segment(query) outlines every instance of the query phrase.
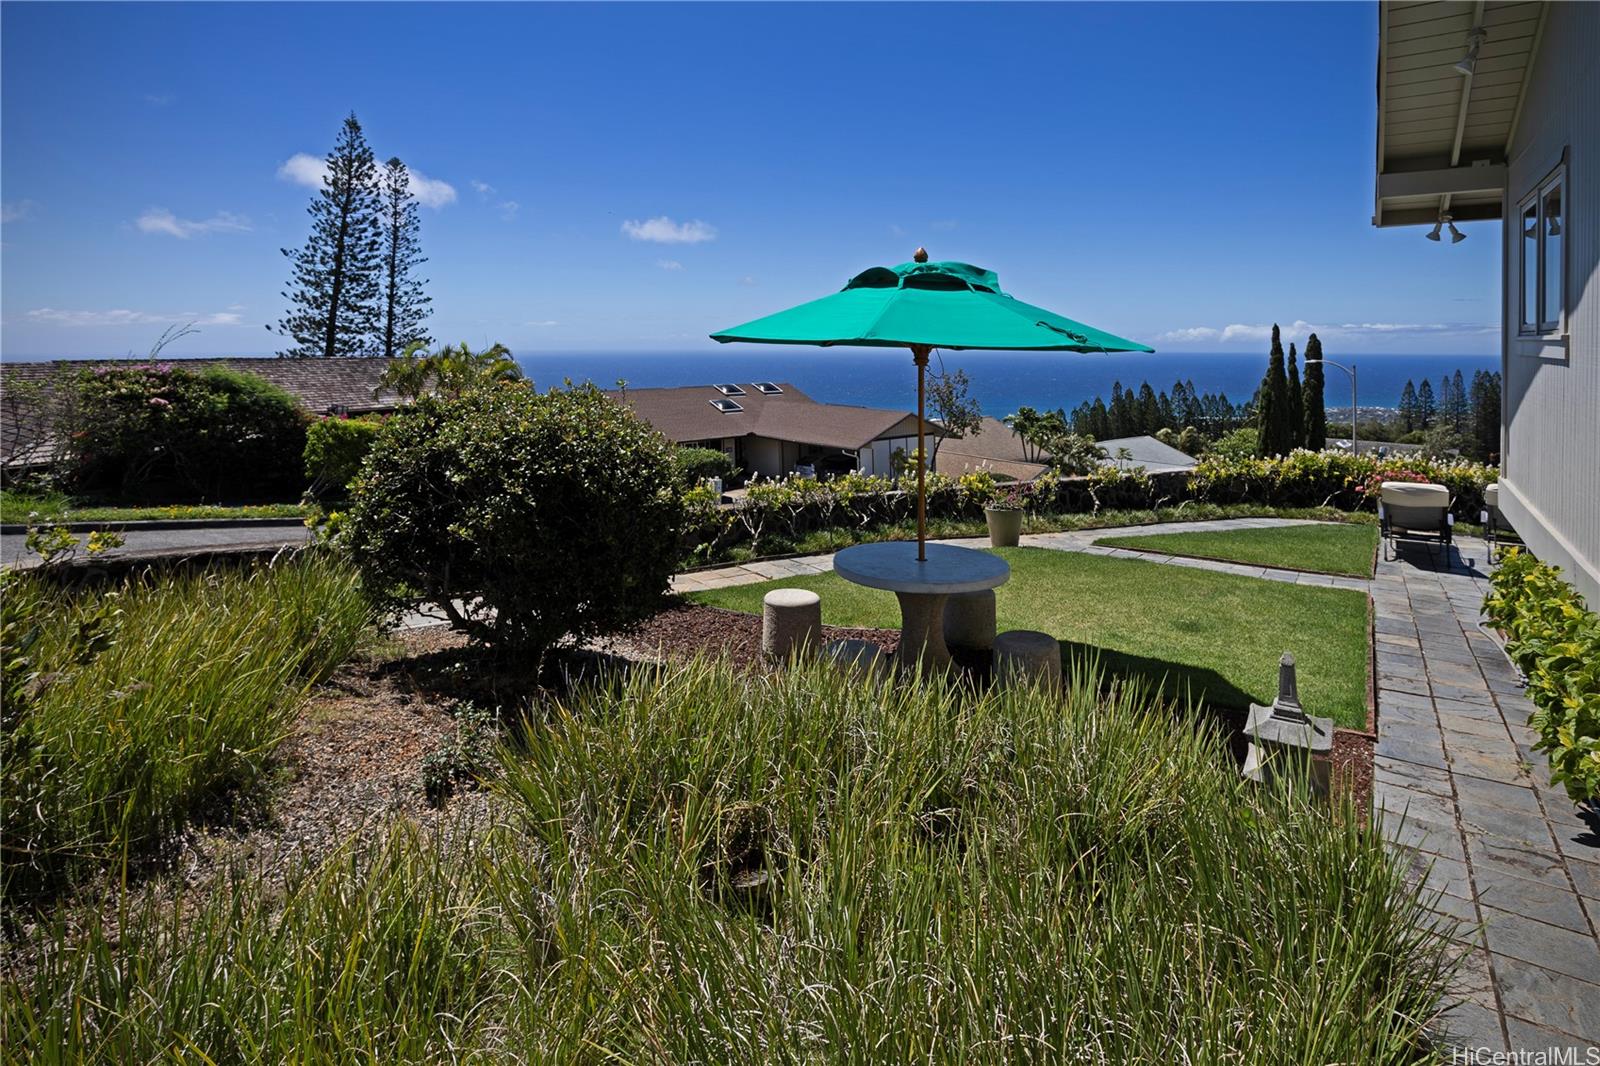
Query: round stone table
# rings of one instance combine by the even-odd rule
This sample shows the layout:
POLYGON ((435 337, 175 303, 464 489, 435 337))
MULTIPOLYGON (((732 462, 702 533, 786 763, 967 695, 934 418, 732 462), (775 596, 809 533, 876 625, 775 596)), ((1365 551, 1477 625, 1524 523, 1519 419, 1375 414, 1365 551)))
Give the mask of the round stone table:
POLYGON ((951 659, 943 637, 943 612, 948 595, 994 588, 1009 580, 1010 566, 999 557, 978 550, 941 544, 926 544, 926 561, 918 561, 916 542, 883 542, 858 545, 843 549, 834 556, 833 567, 840 577, 855 584, 895 592, 902 612, 901 638, 897 655, 902 664, 913 667, 920 660, 925 670, 942 669, 951 659))

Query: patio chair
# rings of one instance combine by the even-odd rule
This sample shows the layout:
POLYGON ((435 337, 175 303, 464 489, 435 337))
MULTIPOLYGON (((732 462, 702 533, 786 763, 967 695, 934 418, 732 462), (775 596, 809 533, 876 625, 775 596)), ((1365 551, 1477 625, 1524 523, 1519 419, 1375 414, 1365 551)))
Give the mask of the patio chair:
POLYGON ((1484 534, 1493 558, 1493 553, 1503 539, 1510 535, 1515 543, 1522 543, 1514 528, 1507 522, 1498 506, 1498 483, 1493 483, 1485 487, 1484 495, 1485 505, 1480 515, 1480 521, 1484 528, 1484 534))
POLYGON ((1383 482, 1380 488, 1379 514, 1381 535, 1385 544, 1385 560, 1394 558, 1394 542, 1398 539, 1436 539, 1448 558, 1454 520, 1450 510, 1451 498, 1445 485, 1404 482, 1383 482))

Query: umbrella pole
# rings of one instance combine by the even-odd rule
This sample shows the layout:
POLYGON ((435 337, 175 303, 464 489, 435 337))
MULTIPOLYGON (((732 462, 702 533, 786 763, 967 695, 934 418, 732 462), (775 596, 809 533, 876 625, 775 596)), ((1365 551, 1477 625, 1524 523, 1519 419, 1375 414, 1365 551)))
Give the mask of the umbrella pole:
POLYGON ((925 494, 926 460, 925 425, 924 411, 925 403, 925 373, 930 351, 928 346, 911 346, 917 368, 918 472, 917 528, 918 532, 918 561, 926 561, 926 498, 925 494))

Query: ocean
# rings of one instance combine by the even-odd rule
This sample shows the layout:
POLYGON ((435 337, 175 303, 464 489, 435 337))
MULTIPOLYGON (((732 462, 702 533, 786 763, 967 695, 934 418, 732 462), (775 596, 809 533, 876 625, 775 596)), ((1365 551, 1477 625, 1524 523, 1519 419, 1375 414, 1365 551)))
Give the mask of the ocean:
MULTIPOLYGON (((746 345, 713 352, 539 354, 517 357, 524 372, 543 388, 569 379, 610 388, 620 379, 637 388, 762 381, 788 382, 818 401, 909 410, 915 406, 915 371, 909 352, 892 349, 852 349, 746 345)), ((1001 418, 1025 405, 1040 409, 1071 408, 1098 395, 1109 399, 1114 381, 1136 389, 1143 380, 1160 392, 1180 380, 1192 380, 1199 393, 1223 392, 1236 404, 1250 398, 1266 369, 1266 353, 1090 354, 1026 352, 936 352, 929 368, 964 369, 984 413, 1001 418)), ((1365 354, 1350 357, 1328 352, 1329 357, 1357 367, 1361 407, 1395 407, 1406 381, 1438 380, 1459 369, 1469 384, 1474 371, 1499 369, 1498 355, 1431 355, 1365 354)), ((1338 368, 1326 367, 1326 406, 1349 407, 1349 377, 1338 368)))

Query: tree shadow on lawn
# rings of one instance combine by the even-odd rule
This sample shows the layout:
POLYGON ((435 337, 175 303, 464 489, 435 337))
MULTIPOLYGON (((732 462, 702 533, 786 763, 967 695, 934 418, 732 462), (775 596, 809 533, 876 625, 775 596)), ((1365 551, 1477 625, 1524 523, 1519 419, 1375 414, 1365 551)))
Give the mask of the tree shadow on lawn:
POLYGON ((1242 765, 1247 744, 1243 726, 1254 698, 1217 672, 1209 669, 1142 656, 1081 642, 1059 640, 1064 672, 1083 675, 1099 670, 1107 684, 1119 682, 1143 687, 1153 701, 1159 701, 1177 716, 1183 719, 1185 708, 1191 708, 1201 716, 1214 720, 1226 738, 1233 756, 1242 765))

